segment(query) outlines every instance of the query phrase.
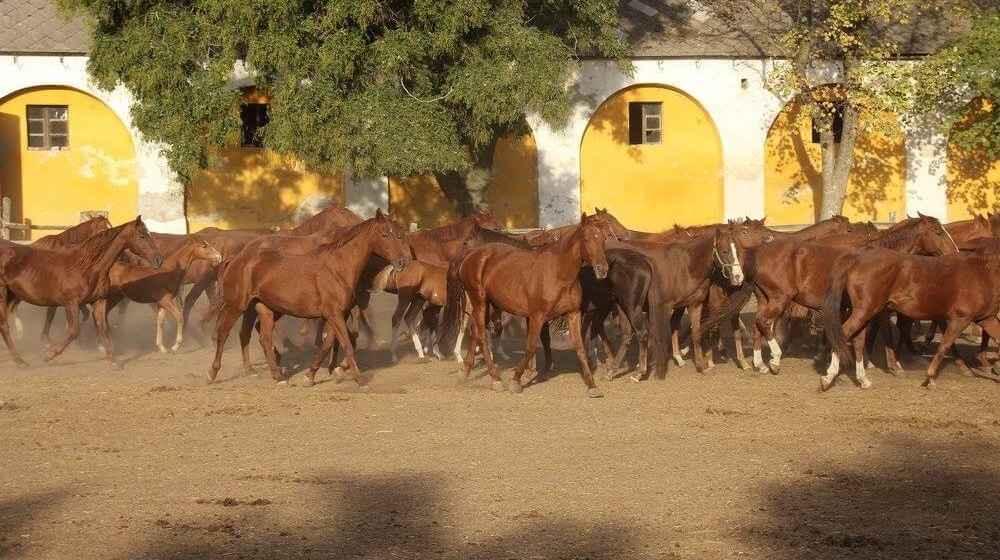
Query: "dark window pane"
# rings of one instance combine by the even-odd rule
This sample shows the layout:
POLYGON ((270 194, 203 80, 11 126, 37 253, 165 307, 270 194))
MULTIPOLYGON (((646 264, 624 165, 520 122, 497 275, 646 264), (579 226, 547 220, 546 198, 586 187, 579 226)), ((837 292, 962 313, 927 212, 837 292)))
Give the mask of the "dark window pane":
POLYGON ((68 119, 68 109, 65 107, 49 107, 48 110, 48 116, 49 120, 60 120, 64 121, 68 119))
POLYGON ((660 115, 661 111, 661 103, 645 103, 644 106, 644 111, 645 115, 654 116, 660 115))
POLYGON ((643 116, 642 103, 633 103, 628 104, 629 114, 628 128, 629 136, 629 145, 643 144, 643 133, 642 120, 643 116))
POLYGON ((65 135, 50 135, 49 141, 50 147, 68 147, 68 137, 65 135))
POLYGON ((647 130, 645 133, 645 143, 650 144, 656 144, 660 143, 661 134, 659 130, 647 130))
POLYGON ((269 122, 268 108, 266 104, 253 103, 241 105, 242 137, 242 145, 245 147, 263 147, 263 141, 261 128, 269 122))
POLYGON ((44 130, 44 125, 43 121, 37 120, 28 120, 27 122, 29 134, 42 134, 44 130))
POLYGON ((39 119, 43 118, 44 114, 44 107, 40 106, 27 106, 27 115, 29 119, 39 119))
POLYGON ((660 118, 657 116, 647 116, 645 120, 647 130, 652 129, 660 129, 660 118))
POLYGON ((49 132, 52 134, 66 134, 67 130, 67 121, 61 120, 54 120, 49 122, 49 132))
POLYGON ((33 148, 41 148, 45 147, 44 136, 42 135, 28 135, 28 147, 33 148))

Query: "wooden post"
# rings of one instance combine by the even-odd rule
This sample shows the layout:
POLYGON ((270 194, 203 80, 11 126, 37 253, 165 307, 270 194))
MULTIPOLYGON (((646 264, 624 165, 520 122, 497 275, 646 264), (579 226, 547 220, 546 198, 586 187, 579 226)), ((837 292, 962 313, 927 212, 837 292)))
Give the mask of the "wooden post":
POLYGON ((10 223, 12 211, 12 200, 8 197, 3 197, 0 206, 0 239, 5 240, 10 240, 11 237, 8 225, 10 223))

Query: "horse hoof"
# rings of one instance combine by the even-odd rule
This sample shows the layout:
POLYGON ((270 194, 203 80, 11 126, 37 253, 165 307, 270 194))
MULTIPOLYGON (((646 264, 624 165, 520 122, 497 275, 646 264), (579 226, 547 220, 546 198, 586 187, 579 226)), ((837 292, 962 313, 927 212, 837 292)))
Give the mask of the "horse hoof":
POLYGON ((866 381, 860 383, 859 385, 862 390, 866 390, 871 388, 872 387, 872 383, 870 381, 866 380, 866 381))
POLYGON ((641 375, 636 374, 629 377, 630 380, 636 383, 641 383, 642 379, 641 375))
POLYGON ((922 386, 926 389, 930 390, 936 388, 936 384, 932 379, 928 379, 923 382, 922 386))
POLYGON ((305 387, 311 387, 315 384, 312 378, 306 377, 303 381, 302 386, 305 387))
POLYGON ((686 361, 682 358, 678 356, 674 356, 674 360, 678 368, 682 368, 686 366, 686 361))
POLYGON ((416 363, 421 364, 425 364, 430 363, 431 359, 425 356, 426 357, 421 357, 416 360, 416 363))
POLYGON ((169 352, 167 348, 162 346, 159 346, 158 349, 159 353, 164 354, 168 353, 169 352))
POLYGON ((123 368, 122 364, 116 361, 110 361, 109 363, 109 367, 110 369, 115 371, 119 371, 123 370, 123 368))
POLYGON ((504 389, 503 383, 500 381, 493 381, 492 386, 493 391, 502 392, 504 389))
POLYGON ((587 390, 587 396, 590 398, 603 398, 604 394, 596 387, 592 387, 587 390))
POLYGON ((55 359, 56 355, 55 353, 50 351, 46 353, 43 359, 45 363, 51 362, 54 358, 55 359))
POLYGON ((284 387, 289 385, 289 381, 287 379, 284 379, 276 381, 276 385, 284 387))
POLYGON ((511 379, 508 383, 508 389, 511 393, 518 394, 522 393, 523 389, 521 383, 516 379, 511 379))
POLYGON ((821 392, 825 392, 829 390, 833 385, 834 381, 832 380, 828 380, 824 378, 821 378, 821 383, 820 388, 821 392))
POLYGON ((1000 376, 1000 362, 994 362, 991 368, 993 375, 1000 376))
POLYGON ((772 364, 769 369, 770 369, 770 373, 773 375, 779 375, 781 370, 780 365, 778 365, 772 364))
POLYGON ((752 369, 750 363, 745 360, 740 360, 739 359, 738 364, 739 369, 744 371, 752 369))

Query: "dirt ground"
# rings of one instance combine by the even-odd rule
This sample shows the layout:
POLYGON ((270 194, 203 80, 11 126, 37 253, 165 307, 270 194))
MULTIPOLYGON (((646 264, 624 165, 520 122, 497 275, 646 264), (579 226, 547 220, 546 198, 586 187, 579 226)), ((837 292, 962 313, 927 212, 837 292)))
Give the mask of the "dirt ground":
MULTIPOLYGON (((52 365, 42 365, 37 347, 25 353, 33 367, 21 371, 0 353, 0 558, 115 559, 165 558, 471 558, 475 559, 638 558, 750 558, 818 560, 840 558, 997 558, 1000 552, 1000 385, 946 369, 935 391, 922 390, 919 357, 903 377, 872 371, 873 389, 863 392, 844 376, 828 394, 818 393, 818 377, 811 360, 792 354, 779 376, 750 374, 725 363, 706 375, 673 367, 665 380, 599 382, 607 397, 587 400, 572 352, 557 353, 558 375, 517 395, 490 391, 485 378, 464 384, 454 362, 419 363, 410 355, 398 366, 388 366, 385 352, 362 352, 361 361, 370 381, 368 391, 329 381, 305 389, 296 375, 291 386, 277 386, 266 376, 241 376, 235 339, 225 355, 221 382, 208 387, 204 377, 211 355, 190 338, 177 356, 154 353, 149 311, 134 305, 117 335, 125 370, 112 372, 99 360, 90 334, 52 365)), ((37 337, 37 311, 24 306, 28 343, 37 337)), ((255 360, 263 358, 254 340, 255 360)))

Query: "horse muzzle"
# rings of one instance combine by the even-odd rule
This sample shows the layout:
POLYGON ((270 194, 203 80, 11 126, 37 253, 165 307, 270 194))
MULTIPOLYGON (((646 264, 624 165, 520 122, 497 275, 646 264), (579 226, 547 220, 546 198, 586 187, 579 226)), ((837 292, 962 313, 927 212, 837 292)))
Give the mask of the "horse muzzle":
POLYGON ((742 285, 745 279, 744 275, 742 271, 743 270, 735 269, 731 275, 730 280, 732 286, 736 287, 742 285))
POLYGON ((607 265, 594 265, 593 267, 596 278, 601 279, 606 278, 608 273, 608 269, 607 265))

